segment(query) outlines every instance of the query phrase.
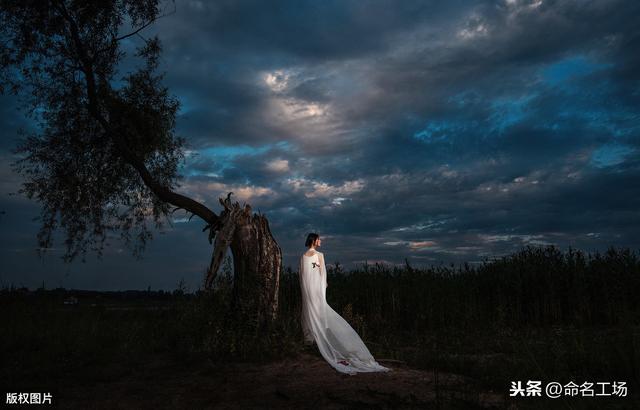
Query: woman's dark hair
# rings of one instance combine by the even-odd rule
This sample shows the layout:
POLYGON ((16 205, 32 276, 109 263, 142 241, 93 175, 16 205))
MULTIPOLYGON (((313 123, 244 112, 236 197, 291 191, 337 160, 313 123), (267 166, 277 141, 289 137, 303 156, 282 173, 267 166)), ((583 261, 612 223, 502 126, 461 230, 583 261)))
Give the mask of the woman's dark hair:
POLYGON ((316 233, 309 233, 305 242, 305 247, 310 247, 315 241, 320 236, 316 233))

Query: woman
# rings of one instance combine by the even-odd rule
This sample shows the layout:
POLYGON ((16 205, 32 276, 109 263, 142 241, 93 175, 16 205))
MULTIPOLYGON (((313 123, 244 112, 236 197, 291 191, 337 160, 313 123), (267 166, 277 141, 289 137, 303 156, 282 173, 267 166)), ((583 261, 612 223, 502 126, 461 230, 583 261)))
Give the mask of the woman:
POLYGON ((377 363, 359 336, 345 320, 326 303, 327 276, 323 254, 315 249, 321 246, 321 238, 315 233, 309 233, 305 245, 309 248, 300 258, 300 281, 302 297, 302 325, 305 342, 310 343, 316 342, 321 354, 337 371, 352 375, 358 372, 384 372, 392 370, 377 363))

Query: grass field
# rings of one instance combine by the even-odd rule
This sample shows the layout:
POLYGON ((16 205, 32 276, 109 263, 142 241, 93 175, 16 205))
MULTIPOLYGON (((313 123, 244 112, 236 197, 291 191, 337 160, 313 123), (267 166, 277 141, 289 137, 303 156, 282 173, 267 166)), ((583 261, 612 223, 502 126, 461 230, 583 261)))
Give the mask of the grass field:
MULTIPOLYGON (((640 366, 640 258, 631 250, 611 248, 604 253, 588 254, 574 250, 563 252, 554 247, 528 247, 513 255, 472 268, 467 265, 418 269, 409 266, 393 268, 378 264, 343 273, 339 268, 329 270, 327 302, 355 328, 376 358, 425 372, 462 375, 472 381, 464 388, 474 392, 496 392, 508 396, 511 380, 569 383, 626 381, 627 397, 566 398, 553 401, 544 408, 631 408, 638 403, 637 390, 640 366)), ((267 337, 254 337, 252 331, 241 324, 232 324, 226 319, 232 278, 228 262, 216 282, 216 290, 211 296, 201 292, 189 294, 178 288, 173 293, 141 292, 133 295, 77 293, 78 305, 63 305, 63 299, 75 291, 41 290, 28 293, 7 287, 0 292, 2 335, 0 339, 0 385, 8 389, 42 389, 51 386, 62 397, 70 398, 73 385, 107 383, 119 380, 146 365, 160 359, 194 368, 208 364, 214 368, 234 363, 262 366, 295 357, 320 357, 318 353, 303 346, 300 324, 300 293, 297 273, 288 268, 282 271, 278 320, 267 337)), ((496 407, 540 408, 542 402, 531 398, 516 399, 507 397, 496 407)))

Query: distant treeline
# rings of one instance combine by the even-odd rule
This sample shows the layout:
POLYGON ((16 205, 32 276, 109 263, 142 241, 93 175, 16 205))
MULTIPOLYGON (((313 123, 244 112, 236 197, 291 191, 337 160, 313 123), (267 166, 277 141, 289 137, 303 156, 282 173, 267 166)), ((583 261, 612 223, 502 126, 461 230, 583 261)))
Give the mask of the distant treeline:
MULTIPOLYGON (((351 319, 361 317, 386 329, 392 328, 416 331, 441 327, 478 326, 492 325, 517 327, 521 325, 541 326, 552 325, 609 325, 640 322, 640 256, 628 248, 610 248, 603 252, 585 252, 571 248, 564 252, 554 245, 540 247, 528 246, 513 254, 471 266, 467 263, 456 266, 432 266, 428 268, 416 268, 409 265, 394 266, 378 263, 363 266, 344 272, 339 264, 327 266, 329 287, 327 293, 328 303, 342 312, 345 308, 354 315, 351 319)), ((189 294, 182 283, 173 291, 156 290, 96 291, 58 288, 47 290, 43 287, 31 292, 27 288, 3 287, 0 294, 48 295, 57 297, 76 296, 79 300, 100 298, 127 300, 171 300, 177 296, 190 298, 203 295, 202 289, 189 294)), ((281 274, 279 309, 282 314, 297 315, 301 306, 298 272, 288 267, 281 274)), ((232 266, 227 260, 216 282, 216 287, 223 291, 232 287, 232 266)))
POLYGON ((159 290, 155 291, 151 290, 133 290, 111 291, 84 290, 78 289, 68 289, 61 287, 50 289, 46 289, 42 287, 35 290, 30 290, 25 287, 16 287, 12 284, 0 289, 0 294, 19 294, 37 296, 45 296, 60 297, 75 296, 82 299, 87 298, 93 299, 98 298, 112 299, 133 300, 147 299, 152 300, 169 300, 178 294, 183 294, 178 290, 169 291, 159 290))

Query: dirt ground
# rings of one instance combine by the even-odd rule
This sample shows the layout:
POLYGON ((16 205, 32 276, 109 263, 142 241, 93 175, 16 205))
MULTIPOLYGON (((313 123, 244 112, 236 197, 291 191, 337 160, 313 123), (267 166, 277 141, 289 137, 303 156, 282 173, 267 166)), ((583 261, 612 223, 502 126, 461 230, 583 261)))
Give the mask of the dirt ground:
POLYGON ((267 364, 243 363, 229 363, 219 364, 205 361, 191 364, 178 363, 159 357, 144 365, 129 370, 121 364, 105 370, 105 381, 87 380, 72 375, 59 386, 57 399, 58 407, 68 409, 259 409, 272 408, 295 409, 321 409, 454 408, 465 409, 506 408, 504 392, 478 392, 473 381, 458 375, 411 369, 401 362, 378 359, 380 363, 394 370, 386 373, 361 373, 354 375, 340 374, 327 364, 319 354, 310 350, 295 357, 267 364))

